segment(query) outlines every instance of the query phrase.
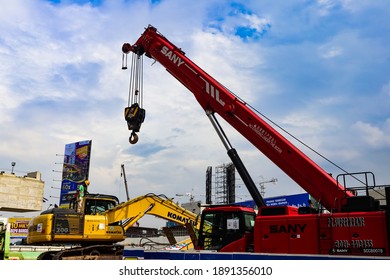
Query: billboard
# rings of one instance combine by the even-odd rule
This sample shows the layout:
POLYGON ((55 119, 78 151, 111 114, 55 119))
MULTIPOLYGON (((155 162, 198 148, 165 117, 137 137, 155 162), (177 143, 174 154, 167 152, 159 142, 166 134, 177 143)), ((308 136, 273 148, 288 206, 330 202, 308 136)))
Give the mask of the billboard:
POLYGON ((72 199, 76 197, 77 191, 77 186, 81 183, 89 178, 89 171, 91 150, 92 140, 86 140, 64 145, 65 149, 63 166, 61 186, 60 201, 59 203, 60 207, 67 207, 72 199))
POLYGON ((231 163, 226 166, 226 177, 227 193, 227 197, 228 203, 235 203, 235 196, 236 198, 235 191, 235 187, 236 189, 235 182, 235 167, 233 163, 231 163))
POLYGON ((307 193, 300 193, 302 194, 298 194, 283 196, 273 197, 269 198, 265 198, 264 200, 267 206, 290 206, 301 207, 305 207, 309 206, 308 203, 309 198, 310 200, 310 195, 307 193))
POLYGON ((212 167, 210 166, 208 166, 206 172, 206 204, 212 204, 212 167))
MULTIPOLYGON (((311 199, 309 194, 307 193, 300 193, 302 194, 297 194, 282 196, 266 198, 264 198, 264 202, 266 203, 266 206, 290 206, 301 207, 305 207, 309 206, 308 204, 308 200, 311 199)), ((253 200, 247 200, 249 201, 245 201, 236 203, 236 204, 247 207, 254 208, 258 208, 253 200)))
POLYGON ((31 219, 32 218, 25 218, 13 217, 15 218, 10 218, 9 217, 8 222, 10 225, 10 234, 11 238, 20 238, 27 237, 28 230, 28 226, 31 219))

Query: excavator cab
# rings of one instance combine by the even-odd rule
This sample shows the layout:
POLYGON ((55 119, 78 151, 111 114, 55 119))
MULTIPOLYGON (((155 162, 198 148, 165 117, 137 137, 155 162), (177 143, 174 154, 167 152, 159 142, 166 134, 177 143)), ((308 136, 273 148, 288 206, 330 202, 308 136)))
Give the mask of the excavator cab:
MULTIPOLYGON (((116 196, 99 194, 89 194, 89 193, 85 195, 83 204, 84 208, 82 212, 86 215, 90 215, 103 214, 104 212, 113 208, 119 204, 119 200, 116 196)), ((77 207, 77 199, 75 198, 70 201, 69 209, 78 210, 77 207)))
POLYGON ((207 250, 211 250, 231 252, 247 252, 253 251, 253 235, 254 223, 256 215, 253 209, 239 206, 231 205, 223 206, 219 205, 215 207, 210 207, 203 210, 198 240, 198 249, 207 250))
POLYGON ((77 211, 77 202, 76 198, 72 199, 70 202, 69 208, 52 208, 44 211, 38 216, 32 219, 29 228, 27 239, 27 244, 48 243, 61 243, 65 242, 72 243, 77 243, 81 241, 89 241, 83 237, 86 235, 90 236, 91 241, 94 241, 93 234, 95 234, 95 239, 104 238, 105 230, 101 233, 96 231, 96 227, 102 223, 104 224, 105 218, 101 214, 106 211, 113 208, 120 203, 117 197, 111 195, 93 194, 86 194, 84 197, 84 207, 83 211, 77 211), (85 219, 87 215, 89 219, 85 219))

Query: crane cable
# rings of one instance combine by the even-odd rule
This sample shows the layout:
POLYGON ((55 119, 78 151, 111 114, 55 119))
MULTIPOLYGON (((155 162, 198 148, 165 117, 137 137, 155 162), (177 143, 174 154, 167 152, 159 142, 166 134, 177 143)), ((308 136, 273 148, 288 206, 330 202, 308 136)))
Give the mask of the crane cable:
POLYGON ((266 120, 271 124, 279 129, 283 132, 291 137, 305 147, 323 159, 343 172, 347 175, 349 175, 357 181, 363 184, 363 185, 367 185, 362 180, 356 177, 353 173, 349 172, 336 163, 320 153, 313 148, 285 129, 273 121, 268 117, 262 113, 238 96, 236 94, 226 87, 224 85, 220 84, 223 87, 236 98, 239 100, 248 107, 255 111, 258 115, 262 117, 266 120))
POLYGON ((143 103, 143 56, 139 56, 138 54, 133 53, 132 55, 132 59, 130 75, 129 86, 128 105, 129 107, 134 104, 137 103, 142 109, 143 103))
MULTIPOLYGON (((129 138, 129 143, 134 144, 138 142, 138 135, 135 133, 140 131, 141 126, 144 121, 145 115, 145 110, 142 108, 143 104, 143 56, 133 52, 132 57, 130 76, 129 84, 128 103, 124 113, 125 119, 127 121, 128 129, 132 131, 129 138)), ((127 61, 125 61, 125 56, 122 56, 122 69, 127 69, 127 61)), ((127 54, 126 57, 127 60, 127 54)))
POLYGON ((329 159, 325 156, 311 147, 307 144, 279 125, 250 105, 246 103, 246 105, 256 112, 265 119, 279 129, 291 137, 305 147, 326 161, 340 170, 346 174, 350 175, 353 178, 364 185, 365 185, 365 183, 353 174, 349 172, 333 161, 329 159))

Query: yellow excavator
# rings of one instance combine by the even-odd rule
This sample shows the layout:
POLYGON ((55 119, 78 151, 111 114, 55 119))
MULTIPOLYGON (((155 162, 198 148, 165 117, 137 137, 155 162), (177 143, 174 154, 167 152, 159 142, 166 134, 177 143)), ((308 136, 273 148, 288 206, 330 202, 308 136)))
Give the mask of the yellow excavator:
MULTIPOLYGON (((38 216, 32 219, 29 225, 28 234, 26 241, 28 245, 66 245, 66 249, 44 252, 37 259, 121 259, 123 246, 117 243, 126 240, 125 232, 145 215, 153 215, 178 224, 187 226, 187 228, 197 230, 200 223, 198 215, 178 205, 164 195, 156 195, 152 193, 132 199, 121 204, 116 197, 111 195, 93 194, 86 194, 83 203, 83 209, 77 209, 78 205, 76 200, 71 201, 69 208, 54 208, 44 211, 38 216)), ((193 240, 195 235, 191 234, 193 240)))

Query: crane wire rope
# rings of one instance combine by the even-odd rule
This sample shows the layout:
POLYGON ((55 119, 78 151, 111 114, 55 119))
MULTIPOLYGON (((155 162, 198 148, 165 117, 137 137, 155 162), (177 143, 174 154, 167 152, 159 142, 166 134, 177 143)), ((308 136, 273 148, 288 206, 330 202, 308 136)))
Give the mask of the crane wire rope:
POLYGON ((262 113, 245 101, 230 90, 226 87, 224 85, 220 84, 223 87, 230 92, 233 96, 239 100, 246 106, 247 106, 254 111, 260 116, 264 118, 266 120, 271 124, 279 129, 286 134, 305 147, 323 159, 343 172, 348 175, 349 175, 360 183, 365 184, 364 182, 355 176, 350 172, 349 172, 333 161, 329 159, 325 156, 311 147, 307 144, 278 124, 262 113))
POLYGON ((291 133, 273 121, 268 117, 253 107, 249 104, 245 103, 246 105, 273 125, 285 133, 299 143, 320 157, 346 174, 349 175, 356 180, 364 185, 366 184, 360 179, 350 172, 349 172, 336 163, 325 156, 307 144, 291 133))
POLYGON ((131 68, 130 75, 129 83, 128 106, 129 106, 137 102, 142 109, 143 103, 143 57, 144 56, 133 53, 132 56, 131 68))

